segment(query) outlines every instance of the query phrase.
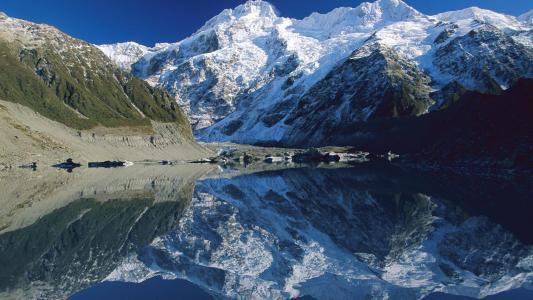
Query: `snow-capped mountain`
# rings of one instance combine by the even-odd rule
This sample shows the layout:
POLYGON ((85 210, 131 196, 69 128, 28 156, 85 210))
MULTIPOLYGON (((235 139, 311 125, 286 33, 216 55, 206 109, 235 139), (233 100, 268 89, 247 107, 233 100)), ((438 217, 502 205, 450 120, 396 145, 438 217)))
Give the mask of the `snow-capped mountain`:
POLYGON ((301 20, 280 17, 274 7, 265 1, 253 0, 232 9, 228 9, 210 20, 189 38, 156 50, 148 50, 144 55, 138 59, 138 51, 133 55, 119 47, 104 47, 106 54, 127 69, 125 62, 136 61, 131 67, 133 73, 155 86, 165 87, 186 111, 199 138, 208 141, 231 141, 249 143, 281 143, 295 146, 302 142, 297 139, 302 130, 318 132, 306 144, 319 144, 323 136, 333 134, 340 124, 347 127, 373 119, 422 114, 440 107, 459 87, 486 92, 497 92, 510 86, 520 77, 533 77, 532 28, 526 17, 517 18, 477 8, 448 12, 428 17, 399 0, 379 0, 372 3, 364 3, 354 8, 342 7, 325 14, 315 13, 301 20))

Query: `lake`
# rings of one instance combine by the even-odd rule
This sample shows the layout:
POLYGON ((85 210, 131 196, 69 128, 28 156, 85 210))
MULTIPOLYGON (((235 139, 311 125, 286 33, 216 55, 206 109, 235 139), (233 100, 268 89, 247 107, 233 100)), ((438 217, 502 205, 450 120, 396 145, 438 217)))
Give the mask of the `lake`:
POLYGON ((505 179, 423 173, 379 162, 340 166, 333 165, 288 167, 284 166, 266 166, 262 169, 225 169, 211 165, 157 166, 136 165, 125 169, 77 169, 70 173, 53 170, 21 173, 2 177, 0 219, 0 299, 196 299, 468 299, 472 298, 503 299, 533 299, 533 207, 530 178, 505 179))

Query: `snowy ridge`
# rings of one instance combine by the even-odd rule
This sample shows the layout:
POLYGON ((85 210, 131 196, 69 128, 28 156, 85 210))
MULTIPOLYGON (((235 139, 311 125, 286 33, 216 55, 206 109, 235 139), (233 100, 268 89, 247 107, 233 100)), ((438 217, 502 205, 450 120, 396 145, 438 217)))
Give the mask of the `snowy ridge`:
POLYGON ((363 3, 355 8, 345 7, 338 8, 328 13, 324 14, 314 13, 300 21, 301 20, 294 20, 296 30, 305 34, 307 29, 307 31, 316 33, 315 38, 327 38, 335 36, 359 32, 368 32, 392 23, 417 18, 424 18, 423 14, 401 1, 389 0, 382 0, 372 3, 363 3))
POLYGON ((171 44, 167 43, 158 43, 153 47, 149 47, 139 44, 135 42, 126 42, 122 43, 98 45, 97 46, 100 50, 113 61, 123 70, 127 71, 131 71, 131 66, 142 58, 161 49, 168 47, 171 44))
MULTIPOLYGON (((471 8, 427 16, 399 0, 380 0, 355 7, 341 7, 324 14, 314 13, 301 20, 280 17, 273 6, 263 0, 253 0, 232 9, 227 9, 211 19, 193 35, 181 41, 147 53, 139 58, 109 46, 105 53, 120 64, 134 62, 131 71, 153 85, 166 88, 186 111, 198 138, 207 141, 232 141, 248 143, 265 142, 280 142, 291 145, 296 143, 287 120, 290 114, 297 115, 302 99, 334 70, 344 63, 348 57, 362 47, 374 43, 393 49, 392 54, 413 61, 420 71, 432 79, 423 90, 439 91, 448 85, 456 82, 471 90, 488 91, 493 82, 503 88, 509 87, 517 77, 533 77, 531 63, 533 39, 527 15, 519 18, 477 8, 471 8), (468 53, 448 52, 446 46, 474 31, 502 31, 468 40, 470 49, 481 54, 478 61, 467 61, 470 65, 464 70, 446 67, 444 62, 467 58, 468 53), (469 74, 481 74, 486 61, 502 65, 502 69, 516 71, 473 76, 469 74), (508 45, 504 50, 497 47, 502 41, 508 45), (271 116, 266 120, 262 119, 265 114, 271 116), (483 51, 484 47, 489 47, 490 51, 483 51), (517 55, 520 59, 511 59, 517 55)), ((376 111, 377 104, 363 106, 353 97, 342 107, 332 108, 329 114, 341 118, 333 123, 342 124, 344 115, 365 114, 370 119, 374 116, 395 117, 376 111), (356 108, 360 111, 344 112, 356 108)), ((425 101, 404 110, 407 115, 438 108, 445 95, 440 95, 431 102, 425 101)), ((332 101, 335 95, 331 95, 323 101, 332 101)), ((313 115, 299 116, 303 120, 313 115)), ((327 120, 316 120, 325 124, 327 120)))
POLYGON ((152 51, 152 49, 134 42, 126 42, 124 43, 113 44, 105 45, 98 45, 98 47, 101 51, 115 62, 122 69, 127 71, 131 71, 131 65, 136 62, 142 57, 148 53, 152 51))
POLYGON ((525 23, 530 26, 533 25, 533 9, 523 14, 518 17, 518 20, 524 23, 525 23))
POLYGON ((527 29, 516 17, 502 14, 476 7, 472 7, 466 9, 442 13, 435 16, 438 19, 442 21, 451 22, 456 24, 460 27, 470 27, 480 23, 489 24, 496 27, 501 30, 514 30, 514 31, 527 29))

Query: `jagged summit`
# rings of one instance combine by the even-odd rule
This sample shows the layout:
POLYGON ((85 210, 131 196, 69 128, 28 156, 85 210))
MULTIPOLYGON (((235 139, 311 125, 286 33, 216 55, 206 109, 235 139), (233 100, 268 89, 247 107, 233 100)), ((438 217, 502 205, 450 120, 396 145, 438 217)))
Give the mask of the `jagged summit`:
POLYGON ((437 19, 444 21, 456 23, 460 26, 466 26, 473 22, 484 24, 489 24, 501 29, 521 30, 524 26, 515 17, 476 7, 471 7, 465 9, 447 12, 435 15, 437 19))
POLYGON ((277 12, 273 5, 266 1, 260 0, 249 0, 249 1, 232 9, 226 9, 216 16, 207 21, 197 32, 201 32, 219 25, 226 24, 243 19, 250 21, 259 20, 267 20, 267 23, 278 18, 277 12))
POLYGON ((240 5, 233 10, 233 15, 236 17, 248 15, 256 16, 261 17, 277 17, 277 13, 275 7, 267 1, 259 0, 249 0, 244 4, 240 5))
POLYGON ((422 16, 423 14, 419 12, 415 9, 404 2, 400 0, 378 0, 372 3, 364 3, 360 5, 361 8, 365 7, 366 8, 374 9, 379 8, 382 17, 392 20, 398 21, 417 16, 422 16))
MULTIPOLYGON (((341 7, 324 14, 314 13, 300 21, 300 20, 295 21, 295 27, 301 28, 302 30, 314 32, 320 32, 322 37, 328 37, 336 35, 357 32, 369 32, 392 23, 412 19, 425 17, 424 15, 402 1, 396 0, 379 0, 374 2, 365 2, 356 7, 341 7)), ((320 35, 314 35, 320 38, 320 35)))

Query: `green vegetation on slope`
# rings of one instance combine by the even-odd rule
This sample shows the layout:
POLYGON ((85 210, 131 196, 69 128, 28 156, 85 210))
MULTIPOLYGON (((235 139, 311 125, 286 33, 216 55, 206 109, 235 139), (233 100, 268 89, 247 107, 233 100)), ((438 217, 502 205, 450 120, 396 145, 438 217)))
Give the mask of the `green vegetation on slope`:
POLYGON ((54 40, 48 41, 37 47, 28 47, 0 40, 0 99, 18 103, 28 107, 51 119, 76 129, 87 129, 100 125, 107 127, 122 127, 151 126, 150 121, 175 122, 185 127, 189 126, 186 117, 172 98, 164 91, 151 87, 143 81, 121 71, 115 66, 95 46, 64 36, 70 44, 60 48, 54 40))
POLYGON ((21 104, 31 108, 36 111, 45 116, 74 128, 83 129, 89 128, 98 124, 95 120, 85 119, 80 118, 75 112, 71 110, 58 99, 53 90, 47 87, 44 82, 37 77, 30 68, 20 63, 18 59, 13 54, 11 49, 4 43, 0 43, 0 83, 0 98, 4 100, 21 104))

